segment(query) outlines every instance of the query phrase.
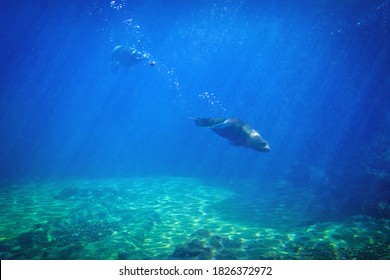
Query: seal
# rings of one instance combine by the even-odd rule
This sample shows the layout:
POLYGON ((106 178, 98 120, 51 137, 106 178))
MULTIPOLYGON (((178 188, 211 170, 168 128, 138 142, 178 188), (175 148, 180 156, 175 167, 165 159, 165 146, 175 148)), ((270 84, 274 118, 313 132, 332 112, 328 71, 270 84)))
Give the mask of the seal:
MULTIPOLYGON (((128 67, 138 64, 140 62, 149 58, 149 56, 147 53, 143 53, 139 51, 132 47, 125 47, 118 45, 113 50, 111 56, 111 69, 113 73, 117 72, 119 68, 119 66, 123 66, 128 67)), ((152 66, 155 64, 151 65, 152 66)))
POLYGON ((269 152, 270 150, 269 144, 263 138, 259 133, 248 124, 240 119, 234 118, 229 118, 214 117, 210 118, 191 118, 195 123, 199 127, 207 127, 209 128, 219 135, 227 139, 231 145, 237 146, 241 146, 252 149, 262 152, 269 152))

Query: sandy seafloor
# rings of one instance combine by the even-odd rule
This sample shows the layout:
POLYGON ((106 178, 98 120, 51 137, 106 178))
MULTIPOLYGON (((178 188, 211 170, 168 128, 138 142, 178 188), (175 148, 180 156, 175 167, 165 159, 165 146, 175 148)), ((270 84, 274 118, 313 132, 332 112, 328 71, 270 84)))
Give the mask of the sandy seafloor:
MULTIPOLYGON (((296 207, 286 206, 282 197, 275 204, 275 192, 268 196, 266 188, 263 194, 248 201, 224 186, 190 178, 170 177, 146 177, 142 178, 100 179, 89 180, 81 179, 27 183, 0 187, 0 259, 192 259, 390 259, 390 220, 364 216, 355 216, 339 221, 312 222, 305 219, 305 209, 301 209, 298 202, 296 207)), ((287 182, 275 182, 270 188, 280 187, 280 193, 288 191, 287 182)), ((296 193, 295 197, 310 199, 301 193, 296 193)), ((294 198, 289 192, 285 197, 294 198)))

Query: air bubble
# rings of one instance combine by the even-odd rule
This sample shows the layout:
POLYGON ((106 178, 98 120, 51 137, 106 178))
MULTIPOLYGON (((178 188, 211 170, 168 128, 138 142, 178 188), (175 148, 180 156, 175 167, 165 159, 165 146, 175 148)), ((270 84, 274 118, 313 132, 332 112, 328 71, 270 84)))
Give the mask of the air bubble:
POLYGON ((125 5, 125 1, 124 0, 120 0, 114 1, 114 0, 110 2, 111 9, 112 7, 113 9, 118 10, 122 9, 125 5))

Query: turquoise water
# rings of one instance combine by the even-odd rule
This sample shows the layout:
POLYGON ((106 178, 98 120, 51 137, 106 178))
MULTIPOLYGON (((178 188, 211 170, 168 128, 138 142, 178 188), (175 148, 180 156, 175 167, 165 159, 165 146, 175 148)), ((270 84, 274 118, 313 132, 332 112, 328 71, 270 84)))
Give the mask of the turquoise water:
MULTIPOLYGON (((286 182, 274 182, 272 186, 264 186, 264 195, 249 204, 236 193, 221 185, 212 184, 191 178, 167 177, 139 178, 53 181, 10 186, 1 190, 0 197, 2 223, 0 227, 1 245, 0 258, 5 259, 386 259, 390 257, 389 241, 390 223, 389 219, 377 219, 364 216, 356 216, 339 222, 316 222, 307 220, 311 215, 297 204, 288 207, 285 200, 293 197, 286 182), (269 188, 277 185, 284 194, 284 198, 277 203, 270 203, 271 195, 269 188)), ((310 194, 299 194, 307 199, 310 194)))

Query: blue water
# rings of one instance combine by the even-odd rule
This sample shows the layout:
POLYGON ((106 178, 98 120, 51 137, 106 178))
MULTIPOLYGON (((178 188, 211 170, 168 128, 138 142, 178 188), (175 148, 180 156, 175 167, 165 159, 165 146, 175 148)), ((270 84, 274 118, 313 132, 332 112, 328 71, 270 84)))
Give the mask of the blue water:
MULTIPOLYGON (((315 221, 327 221, 362 215, 384 219, 390 219, 390 5, 389 1, 281 1, 162 1, 97 0, 87 1, 0 1, 0 181, 4 186, 19 182, 67 178, 118 178, 168 176, 197 178, 210 182, 227 185, 248 201, 263 194, 265 182, 287 181, 291 193, 309 189, 313 197, 302 205, 315 221), (190 117, 236 117, 246 121, 258 131, 270 145, 272 151, 264 153, 232 145, 208 129, 196 127, 190 117), (111 72, 111 52, 116 45, 133 46, 149 55, 156 64, 152 67, 145 61, 131 67, 121 67, 116 74, 111 72), (244 188, 242 182, 251 186, 250 191, 244 188)), ((277 193, 271 198, 277 203, 277 193)))

